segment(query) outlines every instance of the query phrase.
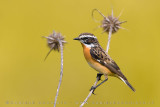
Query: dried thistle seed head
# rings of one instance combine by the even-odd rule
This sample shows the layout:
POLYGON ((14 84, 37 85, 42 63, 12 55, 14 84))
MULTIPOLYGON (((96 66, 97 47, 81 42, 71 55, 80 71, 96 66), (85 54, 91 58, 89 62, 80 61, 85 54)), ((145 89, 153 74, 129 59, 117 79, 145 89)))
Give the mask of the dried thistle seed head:
POLYGON ((112 33, 114 33, 118 31, 121 27, 119 26, 123 23, 127 21, 121 22, 117 19, 119 18, 114 17, 111 15, 112 16, 105 17, 103 21, 102 20, 102 24, 101 27, 105 30, 103 31, 109 33, 110 29, 112 29, 112 33))
POLYGON ((59 51, 60 49, 60 41, 64 47, 64 43, 66 43, 66 41, 64 41, 64 37, 60 34, 62 33, 57 33, 54 31, 53 30, 53 34, 49 35, 47 38, 48 42, 48 46, 52 49, 54 49, 56 52, 56 50, 59 51))
MULTIPOLYGON (((95 9, 94 8, 93 12, 96 10, 97 11, 102 15, 104 19, 102 21, 102 25, 99 27, 101 27, 105 30, 102 32, 107 32, 108 34, 111 30, 112 33, 118 32, 117 31, 123 27, 119 26, 123 23, 127 22, 125 21, 120 22, 119 19, 120 14, 118 17, 114 17, 113 15, 113 11, 112 10, 112 15, 107 16, 107 17, 102 14, 99 10, 95 9)), ((92 16, 93 18, 93 14, 92 12, 92 16)))
POLYGON ((47 38, 47 43, 50 48, 50 50, 47 55, 45 59, 46 59, 52 50, 54 50, 57 51, 55 50, 59 51, 60 49, 60 43, 62 43, 62 48, 66 42, 65 40, 64 42, 64 37, 60 34, 62 33, 57 33, 54 31, 53 30, 53 34, 52 34, 47 37, 44 38, 47 38))

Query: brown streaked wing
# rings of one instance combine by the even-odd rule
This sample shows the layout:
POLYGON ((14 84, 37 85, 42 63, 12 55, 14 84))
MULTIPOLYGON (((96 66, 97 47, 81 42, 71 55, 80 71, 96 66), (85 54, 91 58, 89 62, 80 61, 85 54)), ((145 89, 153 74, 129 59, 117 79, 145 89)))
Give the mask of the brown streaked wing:
POLYGON ((97 61, 102 65, 106 67, 112 72, 115 74, 116 74, 126 80, 128 80, 126 78, 120 70, 120 69, 116 63, 108 56, 107 55, 104 50, 100 47, 93 47, 90 49, 90 53, 93 59, 97 61))

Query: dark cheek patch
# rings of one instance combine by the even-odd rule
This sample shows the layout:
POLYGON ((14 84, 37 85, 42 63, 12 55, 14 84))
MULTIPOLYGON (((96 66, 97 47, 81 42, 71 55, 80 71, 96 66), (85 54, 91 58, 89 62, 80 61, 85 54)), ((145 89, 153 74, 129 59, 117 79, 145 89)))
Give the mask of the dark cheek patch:
POLYGON ((87 40, 88 44, 93 43, 94 43, 94 39, 89 39, 87 40))
POLYGON ((86 40, 84 41, 86 44, 90 44, 91 43, 90 40, 86 40))

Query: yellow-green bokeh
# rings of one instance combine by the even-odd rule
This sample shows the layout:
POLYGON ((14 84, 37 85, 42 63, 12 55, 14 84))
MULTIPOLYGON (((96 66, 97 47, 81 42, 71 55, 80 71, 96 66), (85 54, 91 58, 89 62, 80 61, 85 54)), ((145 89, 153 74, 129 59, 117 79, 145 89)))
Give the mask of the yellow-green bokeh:
MULTIPOLYGON (((145 107, 156 107, 160 106, 160 87, 159 82, 160 70, 160 66, 159 62, 160 58, 160 20, 160 1, 156 0, 0 0, 0 107, 53 107, 53 104, 46 104, 54 101, 57 87, 59 81, 60 67, 60 53, 53 51, 45 62, 43 60, 49 50, 46 44, 46 39, 42 38, 42 36, 48 36, 54 30, 63 34, 68 43, 65 45, 64 54, 64 70, 63 81, 60 90, 57 107, 78 107, 80 102, 83 101, 88 94, 90 88, 95 81, 96 71, 89 67, 84 58, 81 45, 77 41, 73 41, 73 38, 84 32, 89 32, 94 34, 98 37, 99 41, 103 48, 106 48, 107 34, 101 34, 102 29, 93 30, 100 24, 94 22, 91 17, 91 13, 92 9, 96 8, 106 15, 111 13, 113 7, 115 17, 116 15, 117 17, 123 8, 125 10, 119 20, 125 20, 128 22, 121 26, 129 30, 120 30, 112 36, 109 53, 112 58, 116 61, 130 82, 135 88, 137 92, 134 93, 123 83, 116 78, 110 77, 109 80, 95 91, 96 94, 91 97, 85 107, 145 107), (35 104, 19 104, 19 102, 23 103, 28 102, 33 102, 34 100, 35 104), (120 104, 113 104, 114 103, 120 102, 120 104), (112 104, 103 104, 107 102, 112 104), (141 104, 145 102, 150 104, 141 104), (126 103, 132 103, 134 104, 123 104, 126 103), (9 104, 5 104, 8 100, 9 104), (11 104, 12 101, 15 104, 11 104), (91 104, 93 103, 99 103, 97 104, 91 104), (66 104, 61 104, 62 102, 66 104)), ((95 18, 100 19, 99 14, 95 12, 95 18)))

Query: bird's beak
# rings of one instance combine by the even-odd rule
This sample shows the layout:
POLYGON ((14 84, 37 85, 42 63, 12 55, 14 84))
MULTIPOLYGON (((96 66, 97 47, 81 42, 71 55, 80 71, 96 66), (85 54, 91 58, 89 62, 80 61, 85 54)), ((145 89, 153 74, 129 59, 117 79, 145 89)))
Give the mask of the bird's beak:
POLYGON ((78 36, 77 38, 72 39, 74 40, 80 40, 78 36))

